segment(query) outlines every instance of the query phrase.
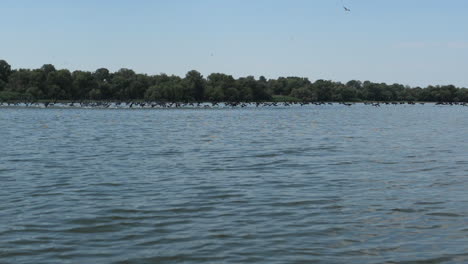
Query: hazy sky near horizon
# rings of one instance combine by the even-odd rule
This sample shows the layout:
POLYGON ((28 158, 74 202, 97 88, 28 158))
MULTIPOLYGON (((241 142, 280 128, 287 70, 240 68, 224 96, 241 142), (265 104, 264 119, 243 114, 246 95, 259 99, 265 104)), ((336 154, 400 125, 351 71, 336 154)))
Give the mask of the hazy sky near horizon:
POLYGON ((353 79, 392 83, 396 82, 416 86, 425 86, 431 84, 451 84, 468 87, 468 1, 464 0, 243 0, 15 0, 0 0, 0 51, 0 59, 5 59, 15 68, 37 68, 46 63, 54 64, 58 68, 76 69, 93 71, 98 68, 105 67, 112 71, 122 68, 131 68, 137 72, 150 74, 165 73, 183 76, 189 70, 196 69, 206 76, 214 71, 231 74, 236 77, 250 75, 274 78, 281 76, 296 76, 307 77, 312 80, 327 79, 344 82, 353 79), (348 13, 343 10, 342 2, 352 10, 348 13))

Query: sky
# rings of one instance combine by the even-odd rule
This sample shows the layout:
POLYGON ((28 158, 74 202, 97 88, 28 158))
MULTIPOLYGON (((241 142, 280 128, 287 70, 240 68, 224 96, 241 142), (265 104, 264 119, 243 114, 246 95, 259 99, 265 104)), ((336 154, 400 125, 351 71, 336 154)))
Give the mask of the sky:
POLYGON ((0 59, 4 59, 14 68, 38 68, 47 63, 53 64, 58 68, 93 71, 102 67, 115 71, 121 68, 130 68, 139 73, 155 74, 164 73, 182 76, 193 68, 206 76, 214 72, 222 72, 236 77, 252 75, 257 77, 276 78, 280 76, 294 76, 307 77, 311 80, 324 79, 344 82, 354 79, 419 86, 452 84, 468 88, 468 1, 464 0, 79 0, 0 0, 0 59), (344 12, 343 5, 349 7, 352 12, 344 12))

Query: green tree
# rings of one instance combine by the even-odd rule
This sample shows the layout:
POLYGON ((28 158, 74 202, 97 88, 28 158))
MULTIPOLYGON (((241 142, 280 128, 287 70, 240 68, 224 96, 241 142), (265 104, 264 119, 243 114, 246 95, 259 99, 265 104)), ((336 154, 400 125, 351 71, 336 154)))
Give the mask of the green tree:
POLYGON ((56 71, 55 65, 54 67, 52 64, 46 64, 42 66, 41 69, 44 72, 45 76, 48 76, 49 73, 56 71))
POLYGON ((94 78, 93 74, 90 72, 78 71, 74 71, 72 74, 73 81, 72 84, 72 91, 71 96, 73 100, 82 99, 90 99, 90 92, 94 89, 98 89, 98 84, 94 78))
POLYGON ((240 91, 232 86, 224 91, 225 100, 227 101, 234 102, 239 101, 246 97, 247 96, 241 96, 240 91))
POLYGON ((24 94, 29 87, 30 86, 31 76, 31 71, 26 69, 19 69, 21 70, 16 70, 11 73, 9 77, 8 83, 6 85, 6 90, 12 92, 17 93, 24 94))
POLYGON ((310 101, 346 101, 369 100, 387 101, 400 100, 410 100, 456 102, 468 102, 468 90, 464 88, 458 88, 452 85, 420 87, 411 87, 398 84, 375 83, 368 81, 351 80, 345 84, 324 80, 318 80, 312 83, 306 78, 296 77, 283 77, 268 80, 262 76, 257 80, 252 75, 236 79, 229 75, 218 73, 211 74, 206 79, 197 71, 189 71, 184 78, 162 74, 150 76, 143 74, 136 74, 132 69, 121 69, 113 74, 107 68, 100 68, 94 72, 76 71, 71 73, 67 70, 56 70, 52 64, 46 64, 38 69, 18 69, 12 70, 10 65, 5 60, 0 60, 0 100, 68 99, 72 100, 85 99, 92 99, 96 100, 111 99, 129 100, 140 99, 170 101, 200 101, 204 100, 217 101, 259 101, 270 100, 273 95, 284 96, 290 96, 310 101))
POLYGON ((60 88, 60 86, 56 85, 57 84, 47 85, 47 95, 49 99, 53 99, 56 100, 61 99, 65 97, 66 97, 65 91, 60 88))
POLYGON ((57 71, 50 71, 47 76, 47 86, 48 96, 54 99, 73 99, 72 93, 72 89, 73 81, 71 73, 67 70, 61 70, 57 71))
POLYGON ((0 92, 4 90, 7 84, 5 81, 1 80, 0 81, 0 92))
MULTIPOLYGON (((11 67, 5 60, 0 60, 0 81, 4 82, 2 83, 7 83, 9 77, 12 72, 11 67)), ((0 87, 1 89, 1 85, 0 87)))
POLYGON ((317 100, 320 101, 330 101, 332 98, 332 91, 334 87, 334 83, 332 81, 322 80, 318 80, 312 84, 312 91, 315 91, 317 95, 317 100))
POLYGON ((267 92, 267 83, 266 79, 261 77, 259 81, 255 80, 254 76, 250 76, 241 78, 237 81, 241 99, 241 100, 252 101, 259 101, 270 100, 271 96, 267 92))
POLYGON ((144 97, 145 91, 149 88, 150 84, 150 82, 149 78, 145 75, 141 74, 136 74, 130 82, 130 86, 126 89, 127 95, 128 98, 133 99, 140 99, 144 97))
POLYGON ((317 95, 313 93, 310 89, 306 87, 301 87, 303 88, 295 88, 291 91, 290 96, 293 97, 300 99, 304 101, 316 101, 317 99, 317 95))
POLYGON ((94 78, 96 81, 104 83, 109 82, 110 77, 110 73, 108 69, 104 68, 99 68, 101 69, 97 69, 93 74, 94 78))
MULTIPOLYGON (((213 101, 219 101, 228 100, 226 101, 238 100, 236 92, 234 96, 235 100, 226 96, 228 94, 227 90, 232 89, 236 90, 236 80, 230 75, 219 73, 213 73, 207 77, 206 99, 213 101)), ((233 95, 231 92, 231 96, 233 95)))
POLYGON ((168 76, 164 74, 159 75, 154 85, 150 86, 146 91, 144 95, 145 100, 152 101, 188 101, 193 100, 191 93, 192 91, 185 85, 183 85, 184 81, 180 77, 174 76, 168 76))
POLYGON ((341 85, 336 88, 334 96, 334 101, 340 101, 347 102, 356 101, 357 99, 357 89, 353 86, 343 85, 341 85))
POLYGON ((117 72, 112 75, 110 85, 110 90, 112 95, 112 99, 114 99, 127 100, 131 98, 127 97, 131 94, 129 90, 131 89, 130 87, 132 83, 135 78, 136 73, 132 70, 123 68, 124 69, 121 69, 117 72))
POLYGON ((185 79, 185 83, 192 94, 194 99, 197 101, 201 101, 204 99, 205 87, 205 80, 204 80, 202 75, 198 71, 192 70, 187 73, 185 79))
POLYGON ((42 90, 37 87, 33 86, 34 87, 29 87, 26 91, 26 97, 27 97, 33 100, 36 100, 44 98, 44 94, 42 90))

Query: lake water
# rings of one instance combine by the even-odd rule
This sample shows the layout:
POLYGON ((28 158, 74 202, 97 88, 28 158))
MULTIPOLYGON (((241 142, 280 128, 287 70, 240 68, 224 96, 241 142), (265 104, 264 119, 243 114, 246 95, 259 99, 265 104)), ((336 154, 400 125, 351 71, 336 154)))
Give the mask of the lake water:
POLYGON ((0 108, 0 263, 324 263, 468 263, 468 107, 425 105, 376 107, 360 105, 349 107, 338 105, 248 108, 240 109, 172 109, 168 110, 94 109, 42 109, 0 108))

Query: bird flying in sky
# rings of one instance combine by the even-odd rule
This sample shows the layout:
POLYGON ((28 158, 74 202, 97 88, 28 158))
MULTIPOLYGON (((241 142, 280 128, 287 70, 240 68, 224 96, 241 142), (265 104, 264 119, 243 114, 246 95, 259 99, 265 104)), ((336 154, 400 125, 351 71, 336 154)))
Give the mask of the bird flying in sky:
POLYGON ((341 0, 341 3, 345 11, 346 12, 350 12, 351 10, 347 7, 346 6, 343 0, 341 0))

